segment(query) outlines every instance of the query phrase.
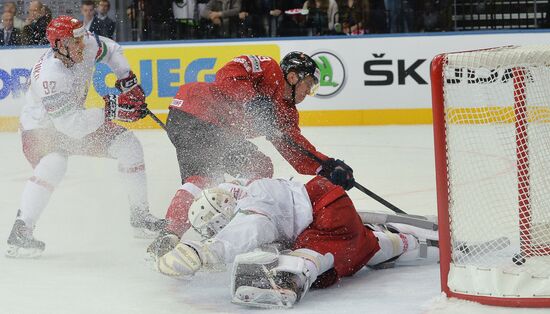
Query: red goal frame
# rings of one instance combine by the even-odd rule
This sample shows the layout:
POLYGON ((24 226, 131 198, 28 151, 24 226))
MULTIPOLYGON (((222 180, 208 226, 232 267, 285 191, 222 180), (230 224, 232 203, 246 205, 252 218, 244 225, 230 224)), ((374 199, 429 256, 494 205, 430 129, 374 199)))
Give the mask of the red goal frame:
MULTIPOLYGON (((447 168, 447 153, 444 96, 443 68, 447 61, 447 54, 440 54, 432 59, 430 72, 431 82, 434 140, 436 176, 436 183, 439 230, 441 289, 447 296, 477 302, 482 304, 512 307, 550 307, 550 298, 506 298, 464 294, 451 291, 448 285, 448 276, 452 257, 449 209, 449 190, 447 168)), ((522 256, 529 257, 533 252, 542 250, 550 255, 550 248, 531 247, 530 242, 530 228, 529 165, 526 102, 525 92, 526 70, 521 67, 513 70, 514 94, 514 109, 516 133, 516 162, 518 182, 518 189, 524 193, 519 193, 518 208, 520 222, 520 248, 522 256)))

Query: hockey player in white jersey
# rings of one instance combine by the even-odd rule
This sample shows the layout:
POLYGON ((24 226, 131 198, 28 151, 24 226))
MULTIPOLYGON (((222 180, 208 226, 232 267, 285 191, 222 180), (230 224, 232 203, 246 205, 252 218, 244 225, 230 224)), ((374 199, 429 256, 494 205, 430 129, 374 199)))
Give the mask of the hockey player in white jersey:
POLYGON ((52 193, 66 172, 68 156, 76 155, 111 158, 118 160, 118 171, 123 180, 130 204, 130 224, 139 232, 154 233, 163 227, 164 220, 156 218, 149 212, 143 151, 140 142, 132 132, 112 122, 116 120, 131 122, 145 117, 147 112, 144 93, 123 54, 120 46, 112 40, 89 33, 80 21, 69 16, 59 16, 49 23, 46 33, 51 47, 32 68, 27 102, 20 116, 21 132, 24 155, 33 167, 33 175, 26 183, 22 194, 20 208, 8 240, 7 257, 35 257, 40 255, 45 248, 45 243, 33 238, 33 230, 52 193), (118 77, 116 85, 122 93, 118 95, 106 95, 104 108, 86 109, 84 105, 96 62, 106 63, 118 77))
POLYGON ((243 305, 261 307, 290 307, 302 298, 311 286, 321 288, 334 284, 340 277, 353 275, 365 265, 369 266, 432 263, 438 260, 438 247, 427 245, 427 240, 437 240, 437 232, 401 224, 388 224, 384 226, 364 226, 351 201, 343 189, 318 176, 305 184, 281 179, 259 179, 245 187, 232 184, 222 184, 217 188, 198 192, 189 212, 189 223, 201 234, 211 238, 201 242, 182 239, 173 249, 156 260, 156 269, 165 275, 177 277, 188 277, 201 270, 213 268, 218 269, 225 263, 233 263, 231 292, 232 302, 243 305), (254 250, 262 246, 278 243, 280 248, 289 250, 254 250))

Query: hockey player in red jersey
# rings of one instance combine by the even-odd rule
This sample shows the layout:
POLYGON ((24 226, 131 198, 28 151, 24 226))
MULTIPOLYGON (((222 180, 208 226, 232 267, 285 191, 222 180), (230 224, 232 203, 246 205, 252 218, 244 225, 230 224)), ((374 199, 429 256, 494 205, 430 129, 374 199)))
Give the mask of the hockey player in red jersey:
POLYGON ((20 116, 21 133, 24 155, 33 168, 33 176, 26 182, 21 199, 21 206, 9 237, 6 255, 10 257, 37 257, 45 248, 45 243, 33 238, 33 229, 55 188, 61 181, 66 171, 69 155, 82 155, 117 159, 119 170, 130 205, 130 222, 139 234, 148 233, 152 235, 162 229, 164 222, 149 213, 143 152, 140 142, 132 132, 112 122, 116 120, 131 122, 143 118, 146 114, 145 95, 123 54, 120 45, 109 39, 89 33, 80 21, 69 16, 59 16, 49 23, 46 32, 50 47, 32 69, 27 101, 20 116), (106 95, 104 108, 86 109, 84 104, 95 65, 100 62, 108 65, 118 77, 117 84, 122 93, 118 95, 106 95))
POLYGON ((298 123, 298 112, 295 106, 314 93, 319 83, 320 72, 314 60, 306 54, 299 52, 291 52, 282 59, 280 65, 270 57, 247 55, 236 57, 219 70, 213 83, 192 83, 181 86, 171 104, 166 126, 169 137, 176 148, 181 177, 183 184, 173 198, 166 215, 168 224, 164 232, 150 246, 147 250, 160 256, 167 251, 166 243, 173 242, 170 238, 179 237, 190 227, 187 221, 188 210, 196 195, 204 188, 216 184, 224 173, 250 178, 272 177, 273 166, 269 157, 260 152, 256 146, 246 139, 264 135, 299 173, 314 175, 318 173, 346 189, 350 189, 354 182, 352 169, 342 161, 330 158, 319 152, 301 133, 298 123), (299 145, 323 161, 321 164, 300 152, 292 143, 299 145))
POLYGON ((320 288, 332 285, 341 277, 351 276, 366 265, 374 266, 390 262, 397 264, 414 264, 437 261, 438 247, 421 246, 428 239, 437 241, 437 232, 401 224, 388 224, 384 226, 364 226, 351 200, 342 188, 333 184, 323 177, 317 176, 305 184, 281 179, 262 179, 254 181, 248 186, 224 183, 213 189, 205 190, 192 205, 190 211, 190 223, 200 233, 211 238, 202 242, 183 239, 169 252, 156 260, 157 270, 166 275, 178 277, 189 277, 198 271, 210 268, 221 268, 221 264, 234 262, 232 277, 232 301, 239 304, 264 307, 289 307, 302 298, 311 286, 320 288), (274 250, 253 250, 275 242, 279 243, 282 249, 291 249, 280 253, 274 250))

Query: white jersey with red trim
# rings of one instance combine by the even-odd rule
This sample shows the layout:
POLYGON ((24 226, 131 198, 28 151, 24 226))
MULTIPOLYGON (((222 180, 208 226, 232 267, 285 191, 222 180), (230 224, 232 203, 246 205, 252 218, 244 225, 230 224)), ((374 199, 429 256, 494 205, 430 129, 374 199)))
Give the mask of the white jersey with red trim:
POLYGON ((23 108, 20 118, 22 130, 30 130, 40 128, 54 128, 58 131, 74 138, 81 138, 97 130, 104 122, 104 110, 99 108, 85 109, 85 102, 92 79, 96 62, 101 62, 107 64, 119 79, 127 77, 130 71, 129 64, 123 55, 121 46, 112 40, 104 37, 94 35, 88 32, 84 37, 83 61, 70 67, 65 66, 63 62, 56 58, 53 49, 46 51, 32 69, 30 79, 30 86, 27 95, 27 102, 23 108))
POLYGON ((226 189, 235 195, 238 199, 235 216, 220 232, 215 235, 212 241, 216 243, 212 248, 228 263, 232 262, 236 255, 250 251, 264 244, 281 241, 287 241, 291 243, 313 222, 313 210, 309 196, 303 184, 298 182, 281 179, 266 179, 255 180, 246 187, 241 189, 237 186, 225 184, 220 185, 219 188, 226 189))

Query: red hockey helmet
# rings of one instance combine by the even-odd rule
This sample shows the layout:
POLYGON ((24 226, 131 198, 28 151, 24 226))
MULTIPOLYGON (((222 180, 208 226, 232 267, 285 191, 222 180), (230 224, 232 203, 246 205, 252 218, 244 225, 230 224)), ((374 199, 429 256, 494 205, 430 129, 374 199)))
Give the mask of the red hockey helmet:
POLYGON ((70 16, 60 16, 53 19, 49 24, 46 31, 46 35, 50 44, 53 49, 57 48, 57 42, 67 38, 75 38, 84 36, 86 30, 83 25, 79 20, 70 16))

